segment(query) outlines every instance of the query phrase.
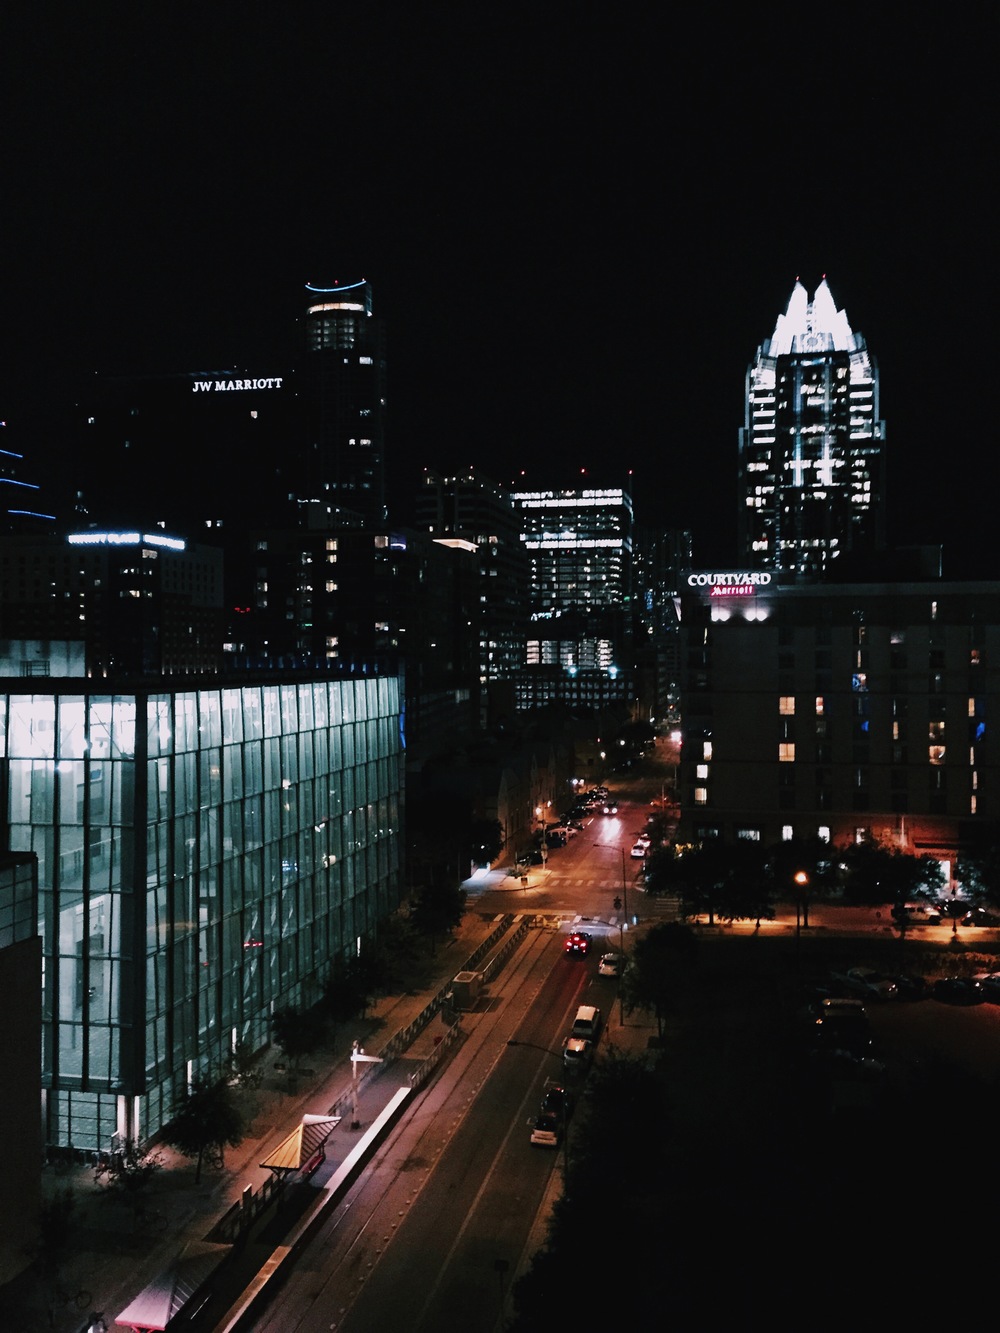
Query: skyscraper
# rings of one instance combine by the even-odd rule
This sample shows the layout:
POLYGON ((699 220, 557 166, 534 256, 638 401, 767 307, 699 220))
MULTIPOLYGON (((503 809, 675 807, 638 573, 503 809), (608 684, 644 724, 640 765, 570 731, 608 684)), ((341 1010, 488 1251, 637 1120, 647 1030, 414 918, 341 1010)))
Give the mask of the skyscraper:
POLYGON ((742 560, 752 568, 789 572, 806 579, 822 576, 843 556, 874 553, 884 546, 885 478, 885 427, 879 416, 879 375, 864 338, 850 327, 845 310, 838 310, 824 277, 811 300, 804 286, 797 280, 784 315, 779 315, 772 336, 761 344, 747 372, 745 422, 739 434, 739 547, 742 560))
POLYGON ((336 506, 344 523, 367 526, 385 523, 385 459, 386 369, 384 325, 373 316, 371 286, 365 280, 326 288, 306 284, 310 299, 306 315, 306 355, 303 362, 307 419, 306 449, 299 498, 305 501, 321 500, 336 506))
POLYGON ((522 541, 530 562, 530 622, 527 635, 525 684, 519 688, 519 707, 531 707, 553 700, 600 703, 630 696, 632 688, 632 567, 633 507, 630 492, 622 487, 588 488, 577 490, 519 491, 512 495, 522 541))

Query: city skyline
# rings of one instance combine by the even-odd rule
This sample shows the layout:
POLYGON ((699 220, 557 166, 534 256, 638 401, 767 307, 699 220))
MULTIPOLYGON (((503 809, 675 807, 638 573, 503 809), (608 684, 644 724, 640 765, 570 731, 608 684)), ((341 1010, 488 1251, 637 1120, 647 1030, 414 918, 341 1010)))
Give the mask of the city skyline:
POLYGON ((746 370, 797 278, 812 291, 824 276, 879 360, 888 455, 889 538, 903 543, 944 541, 946 575, 993 562, 984 517, 968 499, 987 419, 985 323, 994 285, 980 171, 982 125, 992 123, 976 24, 944 37, 881 15, 828 32, 807 22, 790 34, 778 16, 718 34, 688 15, 663 34, 658 17, 630 12, 617 22, 595 7, 554 14, 331 16, 309 7, 276 17, 260 4, 188 20, 101 8, 78 18, 45 6, 14 16, 5 55, 9 120, 19 128, 5 149, 10 198, 1 279, 6 311, 0 380, 4 416, 48 404, 78 374, 154 373, 231 364, 262 374, 301 346, 305 286, 361 277, 371 283, 388 333, 387 471, 395 497, 413 495, 423 469, 480 471, 507 486, 623 480, 632 473, 639 522, 693 530, 695 563, 712 568, 735 558, 737 450, 746 370), (953 482, 933 471, 938 450, 954 465, 953 482))

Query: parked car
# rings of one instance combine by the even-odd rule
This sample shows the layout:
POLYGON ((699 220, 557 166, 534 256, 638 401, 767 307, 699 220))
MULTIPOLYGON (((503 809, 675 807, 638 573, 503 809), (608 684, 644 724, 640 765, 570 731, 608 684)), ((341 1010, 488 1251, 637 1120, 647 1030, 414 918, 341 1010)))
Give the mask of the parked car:
POLYGON ((896 999, 908 1001, 921 1000, 929 997, 931 988, 926 978, 918 974, 898 974, 893 977, 897 988, 896 999))
POLYGON ((959 924, 965 926, 991 928, 1000 927, 1000 918, 980 907, 969 909, 960 919, 959 924))
POLYGON ((940 924, 944 918, 941 908, 933 902, 915 902, 902 905, 897 904, 890 911, 897 923, 903 922, 908 927, 940 924))
POLYGON ((572 1110, 572 1099, 567 1089, 559 1085, 551 1085, 547 1089, 543 1097, 540 1109, 540 1114, 549 1114, 557 1116, 564 1122, 569 1118, 572 1110))
POLYGON ((866 999, 884 1001, 896 998, 897 992, 897 984, 893 979, 867 967, 852 967, 843 974, 845 984, 850 991, 866 999))
POLYGON ((1000 971, 984 974, 979 974, 973 979, 978 982, 983 1000, 993 1003, 1000 1003, 1000 971))
POLYGON ((534 1145, 558 1148, 561 1140, 563 1128, 562 1118, 556 1114, 543 1112, 536 1117, 529 1141, 534 1145))
POLYGON ((568 935, 564 944, 564 953, 569 956, 580 957, 586 956, 590 951, 592 941, 590 935, 584 932, 573 932, 568 935))
POLYGON ((617 978, 620 973, 621 958, 619 954, 611 952, 603 955, 600 960, 598 968, 598 972, 600 976, 617 978))
POLYGON ((973 978, 962 976, 949 976, 935 981, 932 992, 935 999, 943 1002, 955 1004, 977 1004, 982 1002, 984 997, 980 983, 973 978))
POLYGON ((642 842, 636 842, 631 849, 630 856, 634 859, 644 859, 647 851, 647 844, 642 842))
POLYGON ((590 1064, 593 1052, 592 1042, 586 1038, 570 1037, 563 1041, 563 1061, 566 1068, 572 1070, 583 1070, 590 1064))

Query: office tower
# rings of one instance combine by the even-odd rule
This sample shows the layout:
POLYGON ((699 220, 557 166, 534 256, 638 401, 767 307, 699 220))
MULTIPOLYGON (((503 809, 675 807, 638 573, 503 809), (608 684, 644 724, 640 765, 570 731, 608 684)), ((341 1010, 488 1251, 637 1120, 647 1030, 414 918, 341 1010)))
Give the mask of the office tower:
POLYGON ((466 549, 472 557, 473 583, 466 601, 478 647, 478 682, 482 688, 494 681, 511 679, 524 663, 527 622, 529 566, 510 496, 494 481, 471 473, 447 477, 427 471, 415 503, 415 527, 442 545, 466 549))
POLYGON ((661 722, 675 717, 679 706, 680 674, 679 641, 681 576, 692 568, 692 534, 688 531, 636 526, 633 575, 636 615, 636 658, 640 675, 639 695, 644 715, 661 722))
POLYGON ((621 487, 514 492, 512 498, 529 564, 529 623, 527 635, 525 689, 519 691, 519 707, 531 707, 556 699, 598 705, 630 696, 631 683, 633 506, 630 493, 621 487))
POLYGON ((751 568, 790 572, 805 579, 834 575, 837 562, 877 553, 884 545, 885 477, 885 427, 879 416, 879 376, 864 338, 850 327, 845 310, 838 310, 824 277, 811 300, 804 286, 797 280, 785 314, 779 315, 772 336, 761 344, 747 372, 745 423, 739 434, 739 547, 742 561, 751 568))
MULTIPOLYGON (((222 1072, 237 1045, 254 1052, 270 1039, 270 1018, 275 1009, 317 1002, 332 965, 348 957, 400 903, 403 690, 398 676, 345 672, 192 676, 183 688, 168 679, 135 685, 127 679, 0 679, 0 822, 14 854, 37 857, 38 934, 41 938, 42 1113, 46 1145, 104 1149, 154 1137, 194 1075, 222 1072)), ((0 906, 8 898, 0 859, 0 906)))
POLYGON ((297 495, 303 501, 322 501, 337 507, 343 525, 382 525, 386 520, 385 481, 386 368, 384 325, 373 315, 371 285, 364 280, 327 287, 306 284, 310 302, 306 311, 303 383, 306 435, 297 495))

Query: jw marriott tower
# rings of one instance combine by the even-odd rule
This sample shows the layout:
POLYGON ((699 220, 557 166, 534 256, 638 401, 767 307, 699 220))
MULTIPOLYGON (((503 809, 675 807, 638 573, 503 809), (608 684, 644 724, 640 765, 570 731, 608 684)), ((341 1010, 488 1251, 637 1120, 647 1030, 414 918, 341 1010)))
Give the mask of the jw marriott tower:
POLYGON ((852 329, 844 310, 838 310, 825 277, 811 297, 798 279, 784 314, 779 314, 772 336, 761 344, 747 372, 745 422, 739 434, 739 556, 750 568, 784 572, 809 579, 834 573, 835 561, 880 550, 884 545, 885 485, 885 427, 879 417, 879 372, 863 337, 852 329))

